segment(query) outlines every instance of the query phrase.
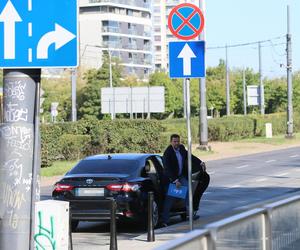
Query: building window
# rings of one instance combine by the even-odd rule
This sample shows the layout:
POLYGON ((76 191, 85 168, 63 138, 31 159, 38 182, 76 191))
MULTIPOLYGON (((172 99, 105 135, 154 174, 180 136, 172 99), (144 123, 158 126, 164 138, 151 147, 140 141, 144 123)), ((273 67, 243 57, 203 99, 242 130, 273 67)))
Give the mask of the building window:
POLYGON ((154 36, 154 40, 157 41, 161 41, 161 36, 154 36))
POLYGON ((133 10, 127 9, 126 12, 127 15, 129 16, 133 16, 133 10))

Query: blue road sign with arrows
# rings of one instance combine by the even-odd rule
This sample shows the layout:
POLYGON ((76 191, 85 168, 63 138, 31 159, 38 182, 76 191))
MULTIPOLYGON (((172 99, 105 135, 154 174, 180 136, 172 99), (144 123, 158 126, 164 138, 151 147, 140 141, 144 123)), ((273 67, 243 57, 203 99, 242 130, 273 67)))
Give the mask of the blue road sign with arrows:
POLYGON ((0 0, 0 68, 31 68, 54 67, 76 67, 78 64, 78 28, 77 21, 78 13, 77 0, 0 0))
POLYGON ((194 78, 205 77, 205 58, 204 54, 205 42, 203 41, 191 41, 187 42, 169 42, 169 74, 171 78, 194 78))

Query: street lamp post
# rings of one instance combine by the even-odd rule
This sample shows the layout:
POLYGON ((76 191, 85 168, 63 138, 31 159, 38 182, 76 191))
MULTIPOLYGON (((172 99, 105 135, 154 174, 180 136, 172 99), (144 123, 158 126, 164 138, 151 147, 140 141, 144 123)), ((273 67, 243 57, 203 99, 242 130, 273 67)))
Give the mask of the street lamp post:
POLYGON ((286 37, 287 41, 287 50, 286 48, 287 54, 287 89, 288 89, 287 93, 288 97, 287 114, 287 130, 286 137, 288 138, 292 138, 293 136, 293 106, 292 97, 293 93, 292 76, 292 49, 291 51, 292 43, 290 29, 290 15, 289 6, 287 6, 287 33, 286 37))
POLYGON ((109 48, 106 50, 108 51, 109 61, 109 81, 110 87, 112 90, 112 99, 113 97, 112 103, 112 107, 113 105, 111 112, 111 119, 114 120, 115 118, 115 91, 113 87, 112 76, 112 67, 111 56, 111 52, 109 48))

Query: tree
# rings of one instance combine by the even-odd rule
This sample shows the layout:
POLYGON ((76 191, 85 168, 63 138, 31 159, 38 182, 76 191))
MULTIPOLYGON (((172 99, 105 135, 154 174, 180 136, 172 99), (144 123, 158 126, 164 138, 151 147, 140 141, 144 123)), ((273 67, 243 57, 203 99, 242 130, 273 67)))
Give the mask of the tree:
MULTIPOLYGON (((107 55, 104 55, 102 67, 99 69, 93 69, 89 70, 84 74, 84 78, 86 82, 86 86, 79 92, 78 101, 78 107, 79 105, 78 114, 78 118, 99 118, 97 119, 103 118, 100 108, 101 102, 101 88, 110 86, 109 79, 109 59, 107 55)), ((119 64, 117 59, 113 58, 112 73, 112 81, 113 87, 121 86, 122 67, 119 64)))
POLYGON ((182 117, 183 115, 183 102, 182 85, 182 81, 177 79, 175 80, 170 79, 168 75, 166 73, 162 72, 156 72, 150 75, 149 84, 151 86, 164 86, 165 88, 165 114, 161 116, 158 117, 162 118, 167 116, 170 117, 182 117))
POLYGON ((3 87, 3 71, 4 70, 0 69, 0 87, 3 87))
POLYGON ((213 108, 219 113, 220 112, 225 113, 224 112, 226 108, 226 102, 225 81, 225 73, 226 71, 225 64, 224 60, 220 60, 219 63, 220 64, 216 67, 208 67, 206 71, 206 75, 207 97, 207 105, 209 109, 213 108))

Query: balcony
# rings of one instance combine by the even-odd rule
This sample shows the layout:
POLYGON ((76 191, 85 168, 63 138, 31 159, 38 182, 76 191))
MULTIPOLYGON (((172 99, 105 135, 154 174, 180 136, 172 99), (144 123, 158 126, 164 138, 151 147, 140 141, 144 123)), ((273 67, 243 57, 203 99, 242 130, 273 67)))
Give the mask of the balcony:
POLYGON ((102 32, 107 32, 116 33, 120 33, 120 28, 118 27, 107 26, 103 26, 102 28, 102 32))
POLYGON ((145 8, 149 9, 150 8, 150 4, 149 3, 145 3, 141 1, 135 0, 89 0, 89 3, 112 3, 126 5, 137 7, 145 8))

